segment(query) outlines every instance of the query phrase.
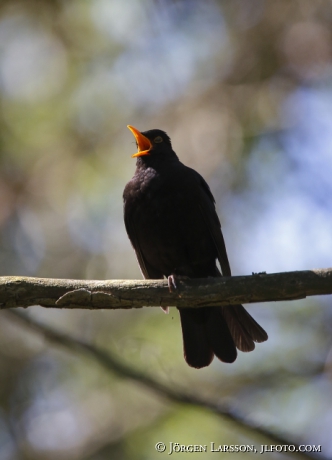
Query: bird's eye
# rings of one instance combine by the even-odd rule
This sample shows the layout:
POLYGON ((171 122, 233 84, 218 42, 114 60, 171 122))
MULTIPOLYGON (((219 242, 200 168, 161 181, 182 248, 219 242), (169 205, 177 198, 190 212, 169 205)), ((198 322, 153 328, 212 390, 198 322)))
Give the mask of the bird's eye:
POLYGON ((163 142, 163 138, 161 136, 157 136, 154 140, 155 143, 159 143, 163 142))

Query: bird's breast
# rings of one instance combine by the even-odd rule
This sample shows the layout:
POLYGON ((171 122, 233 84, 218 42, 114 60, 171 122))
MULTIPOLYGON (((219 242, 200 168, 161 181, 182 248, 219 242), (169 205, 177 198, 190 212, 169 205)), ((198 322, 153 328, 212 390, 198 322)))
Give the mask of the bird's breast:
POLYGON ((153 171, 146 170, 144 174, 140 174, 140 180, 134 179, 135 188, 129 198, 130 204, 130 218, 134 225, 136 234, 142 253, 151 266, 158 268, 166 275, 170 273, 186 274, 190 276, 195 276, 195 267, 201 266, 205 267, 214 265, 216 255, 214 246, 211 240, 210 234, 200 212, 193 188, 187 181, 177 177, 163 176, 153 171))

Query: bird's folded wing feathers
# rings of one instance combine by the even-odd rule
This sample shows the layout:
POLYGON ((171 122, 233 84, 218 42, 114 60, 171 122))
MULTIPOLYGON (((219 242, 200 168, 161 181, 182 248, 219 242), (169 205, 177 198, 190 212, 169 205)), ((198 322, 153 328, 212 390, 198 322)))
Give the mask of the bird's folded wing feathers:
POLYGON ((198 206, 203 219, 205 223, 206 222, 208 229, 216 247, 218 255, 218 259, 220 264, 223 276, 231 276, 231 271, 224 240, 219 219, 215 207, 215 203, 214 198, 207 183, 205 181, 201 176, 199 176, 202 193, 201 191, 198 202, 198 206))

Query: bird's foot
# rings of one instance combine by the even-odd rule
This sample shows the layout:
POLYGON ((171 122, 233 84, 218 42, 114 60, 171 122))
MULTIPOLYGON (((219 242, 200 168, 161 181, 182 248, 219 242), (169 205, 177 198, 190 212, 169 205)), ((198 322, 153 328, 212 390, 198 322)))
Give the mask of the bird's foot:
POLYGON ((168 285, 170 293, 174 293, 177 289, 177 282, 181 280, 187 280, 190 278, 186 276, 181 276, 173 274, 169 276, 168 277, 168 285))
POLYGON ((170 293, 172 293, 177 289, 176 280, 176 275, 172 275, 168 276, 168 286, 170 293))

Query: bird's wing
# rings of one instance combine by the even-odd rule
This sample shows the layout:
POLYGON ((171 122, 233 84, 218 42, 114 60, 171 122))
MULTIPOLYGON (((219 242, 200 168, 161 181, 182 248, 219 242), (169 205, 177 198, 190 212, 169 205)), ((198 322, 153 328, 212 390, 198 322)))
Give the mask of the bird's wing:
MULTIPOLYGON (((249 314, 242 305, 233 305, 230 307, 222 307, 223 316, 225 319, 237 348, 242 351, 247 352, 255 348, 254 342, 262 342, 266 341, 268 337, 265 331, 249 314)), ((221 230, 220 222, 215 209, 215 201, 208 185, 202 177, 197 172, 196 180, 200 181, 200 192, 198 200, 198 204, 202 217, 206 223, 217 250, 219 262, 224 276, 231 276, 231 272, 223 236, 221 230)), ((220 274, 219 271, 215 272, 220 274)))
POLYGON ((231 271, 224 240, 219 219, 215 207, 215 200, 208 185, 205 181, 196 171, 196 180, 199 180, 200 190, 198 200, 198 206, 203 219, 207 226, 210 234, 214 242, 218 254, 218 258, 221 268, 223 276, 231 276, 231 271))

